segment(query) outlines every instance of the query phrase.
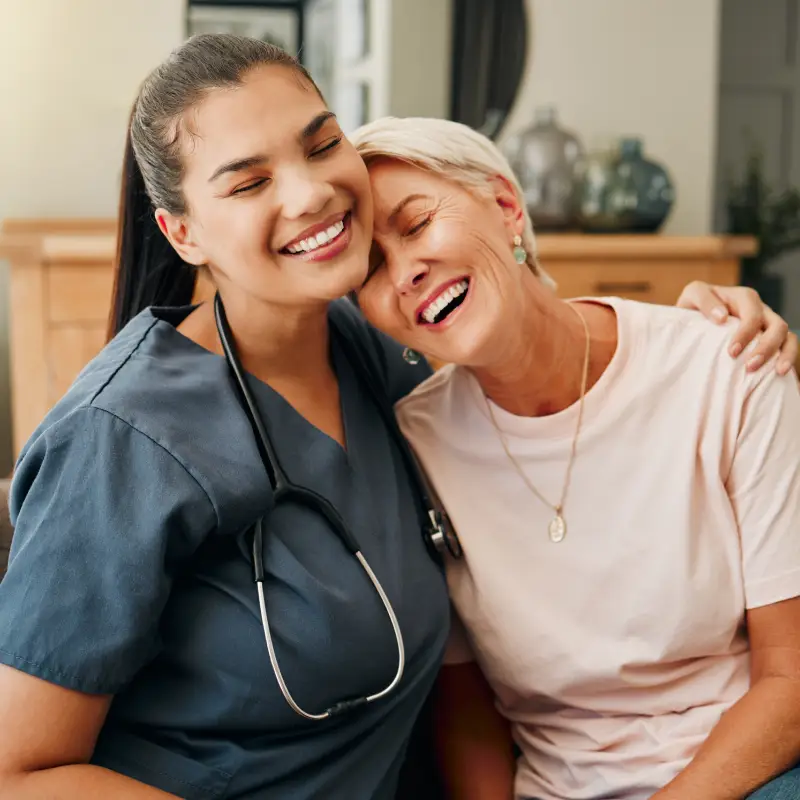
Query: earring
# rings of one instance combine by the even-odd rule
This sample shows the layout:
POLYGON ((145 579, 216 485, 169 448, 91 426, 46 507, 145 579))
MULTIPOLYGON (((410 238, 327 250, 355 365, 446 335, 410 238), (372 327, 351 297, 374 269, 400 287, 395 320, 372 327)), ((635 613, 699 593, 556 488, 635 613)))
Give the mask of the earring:
POLYGON ((421 360, 421 355, 416 351, 410 348, 406 347, 403 351, 403 358, 408 364, 413 365, 417 365, 421 360))
POLYGON ((514 247, 513 252, 515 262, 521 265, 525 263, 527 259, 527 255, 526 251, 522 246, 522 238, 518 235, 516 235, 513 240, 514 247))

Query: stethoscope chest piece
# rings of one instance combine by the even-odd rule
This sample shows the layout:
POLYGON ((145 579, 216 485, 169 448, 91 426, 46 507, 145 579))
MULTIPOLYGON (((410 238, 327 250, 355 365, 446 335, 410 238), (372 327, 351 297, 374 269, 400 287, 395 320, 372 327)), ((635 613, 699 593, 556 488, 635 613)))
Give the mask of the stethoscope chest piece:
POLYGON ((432 550, 440 557, 448 553, 454 558, 461 558, 463 551, 458 537, 447 515, 437 509, 428 509, 430 524, 427 534, 427 540, 432 550))

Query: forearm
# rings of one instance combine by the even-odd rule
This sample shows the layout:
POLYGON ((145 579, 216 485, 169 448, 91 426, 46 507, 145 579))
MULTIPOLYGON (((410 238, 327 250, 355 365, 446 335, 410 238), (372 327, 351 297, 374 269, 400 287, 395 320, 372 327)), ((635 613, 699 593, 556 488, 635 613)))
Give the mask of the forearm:
POLYGON ((724 715, 689 765, 668 785, 653 796, 652 800, 740 800, 764 783, 795 765, 800 759, 800 682, 783 677, 766 677, 753 685, 746 695, 724 715))
POLYGON ((511 748, 499 749, 493 742, 477 738, 466 738, 462 736, 453 736, 448 742, 440 740, 438 747, 439 762, 448 800, 513 800, 516 765, 511 748))
POLYGON ((0 800, 107 800, 112 797, 121 800, 166 800, 177 797, 106 769, 89 765, 71 765, 28 773, 18 776, 4 776, 0 781, 0 800))
POLYGON ((494 695, 475 662, 443 668, 437 687, 434 709, 435 743, 439 765, 448 800, 513 800, 516 767, 510 723, 496 710, 494 695))

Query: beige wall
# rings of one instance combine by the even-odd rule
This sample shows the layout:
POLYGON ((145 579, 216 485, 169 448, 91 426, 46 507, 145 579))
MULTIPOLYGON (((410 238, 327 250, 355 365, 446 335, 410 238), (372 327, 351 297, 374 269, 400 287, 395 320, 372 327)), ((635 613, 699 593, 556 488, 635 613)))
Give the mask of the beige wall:
MULTIPOLYGON (((121 159, 127 116, 139 82, 183 37, 185 0, 0 0, 0 22, 4 34, 0 57, 0 218, 55 216, 110 216, 115 215, 121 159)), ((10 469, 7 332, 7 271, 4 264, 0 273, 0 475, 10 469)))
POLYGON ((452 23, 451 0, 395 0, 392 11, 390 67, 390 85, 388 103, 388 113, 394 116, 416 116, 447 117, 450 111, 451 65, 452 59, 451 36, 452 23))
POLYGON ((622 133, 643 136, 646 150, 669 168, 677 187, 677 203, 664 231, 675 234, 702 234, 711 231, 716 136, 719 0, 527 0, 529 11, 530 47, 528 68, 504 136, 529 123, 535 105, 556 104, 562 123, 576 132, 590 149, 622 133))

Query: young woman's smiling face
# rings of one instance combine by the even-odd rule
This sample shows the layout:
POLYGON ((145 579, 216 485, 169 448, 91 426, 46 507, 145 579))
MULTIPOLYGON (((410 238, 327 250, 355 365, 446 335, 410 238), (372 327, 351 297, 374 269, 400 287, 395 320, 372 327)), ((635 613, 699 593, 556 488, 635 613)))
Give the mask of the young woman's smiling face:
POLYGON ((513 312, 525 269, 514 261, 512 240, 522 225, 522 216, 513 189, 501 179, 487 183, 485 190, 470 191, 454 181, 397 160, 379 159, 369 165, 374 207, 374 235, 368 279, 358 293, 359 304, 369 321, 399 341, 439 360, 474 366, 492 357, 493 342, 506 314, 513 312))
POLYGON ((253 69, 238 87, 211 91, 183 121, 181 132, 185 173, 183 186, 188 212, 181 220, 168 220, 175 244, 186 261, 208 265, 218 286, 233 285, 255 298, 286 304, 334 300, 364 282, 372 231, 372 207, 367 169, 313 86, 292 69, 275 65, 253 69))

